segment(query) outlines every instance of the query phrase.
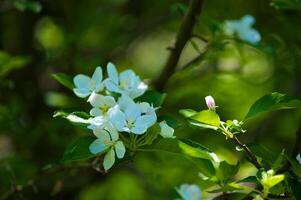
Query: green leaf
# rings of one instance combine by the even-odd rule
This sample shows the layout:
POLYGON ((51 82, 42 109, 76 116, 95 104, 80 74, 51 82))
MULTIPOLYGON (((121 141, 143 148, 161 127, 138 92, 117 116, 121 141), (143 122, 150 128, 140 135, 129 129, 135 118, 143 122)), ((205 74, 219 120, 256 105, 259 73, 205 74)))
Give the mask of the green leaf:
POLYGON ((0 51, 0 77, 3 76, 3 77, 7 75, 12 71, 16 69, 18 69, 24 67, 29 63, 31 59, 29 57, 21 56, 12 56, 4 51, 0 51))
POLYGON ((216 173, 215 167, 214 166, 210 160, 206 159, 199 158, 197 159, 193 159, 196 165, 200 171, 200 176, 205 180, 210 179, 214 179, 214 178, 216 179, 215 175, 216 173))
POLYGON ((284 152, 285 154, 285 150, 284 148, 278 156, 274 163, 273 162, 272 168, 275 172, 276 171, 280 168, 282 164, 285 159, 285 155, 284 152))
POLYGON ((226 162, 227 161, 222 161, 219 166, 217 170, 217 177, 221 180, 227 180, 233 178, 234 175, 238 172, 239 168, 239 163, 235 164, 237 165, 232 165, 226 162))
POLYGON ((275 175, 267 178, 267 179, 262 181, 261 183, 262 183, 264 187, 271 188, 278 184, 279 183, 284 180, 285 176, 282 174, 278 174, 280 175, 275 175))
POLYGON ((256 116, 263 113, 282 109, 288 109, 301 108, 301 100, 297 98, 288 96, 288 95, 275 92, 274 93, 268 94, 260 98, 253 104, 245 117, 245 120, 256 116))
POLYGON ((273 164, 274 162, 277 158, 277 154, 276 154, 264 146, 260 144, 248 144, 249 149, 257 156, 261 158, 269 164, 273 164))
POLYGON ((95 140, 95 137, 88 136, 84 136, 79 138, 68 146, 65 151, 63 157, 63 162, 66 163, 74 161, 83 160, 91 158, 98 156, 98 154, 93 154, 89 151, 89 147, 91 143, 95 140))
POLYGON ((189 120, 189 123, 194 126, 196 126, 202 129, 207 129, 218 130, 218 127, 209 125, 202 123, 196 122, 192 120, 189 120))
POLYGON ((66 119, 72 123, 76 125, 85 126, 89 125, 90 123, 90 115, 88 113, 82 112, 73 112, 69 113, 64 111, 56 111, 53 116, 54 117, 61 117, 66 119))
POLYGON ((165 93, 161 93, 154 90, 149 90, 147 91, 141 96, 136 99, 134 99, 138 102, 147 102, 151 104, 155 107, 160 107, 163 103, 165 99, 166 95, 165 93))
POLYGON ((211 151, 207 148, 203 146, 196 142, 186 139, 179 139, 178 142, 178 144, 183 153, 192 157, 207 159, 208 159, 215 162, 219 162, 219 159, 216 154, 211 151))
POLYGON ((33 12, 38 13, 42 10, 42 6, 40 2, 36 1, 24 0, 15 0, 14 5, 18 10, 23 11, 28 10, 33 12))
POLYGON ((177 120, 170 116, 164 115, 160 115, 159 117, 158 115, 158 120, 157 120, 158 122, 165 121, 166 121, 167 124, 173 128, 175 128, 179 126, 179 124, 177 120))
POLYGON ((292 10, 301 10, 301 0, 272 0, 271 5, 277 9, 292 10))
POLYGON ((66 74, 62 73, 58 73, 56 74, 52 74, 52 77, 64 86, 72 90, 75 87, 73 83, 73 78, 70 76, 66 74))
POLYGON ((288 183, 294 195, 296 200, 297 200, 301 199, 301 184, 298 180, 290 178, 288 178, 288 183))
POLYGON ((214 112, 210 110, 203 110, 190 117, 192 119, 198 122, 213 126, 218 127, 220 126, 220 119, 218 115, 214 112))
POLYGON ((291 166, 291 168, 293 171, 299 178, 301 181, 301 166, 296 160, 291 158, 287 156, 286 155, 286 159, 290 162, 291 166))
POLYGON ((184 117, 189 118, 198 113, 196 112, 198 111, 195 111, 191 109, 182 109, 178 111, 180 112, 179 113, 183 115, 184 117))
POLYGON ((212 193, 229 192, 233 192, 237 191, 246 190, 251 191, 252 189, 246 186, 239 185, 238 183, 233 182, 231 183, 230 183, 218 189, 209 191, 207 192, 212 193))

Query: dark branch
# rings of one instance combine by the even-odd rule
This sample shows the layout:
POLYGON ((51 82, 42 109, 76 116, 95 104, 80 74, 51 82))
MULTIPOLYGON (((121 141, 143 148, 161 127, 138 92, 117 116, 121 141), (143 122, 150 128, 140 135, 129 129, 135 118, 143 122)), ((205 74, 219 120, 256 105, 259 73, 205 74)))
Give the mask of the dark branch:
POLYGON ((262 167, 257 160, 256 156, 253 153, 248 147, 244 144, 234 135, 232 139, 233 139, 234 143, 238 145, 240 147, 246 152, 248 161, 250 162, 258 169, 262 168, 262 167))
POLYGON ((156 90, 160 91, 164 90, 166 84, 168 80, 172 75, 174 73, 178 63, 181 54, 184 47, 189 39, 191 38, 194 26, 195 26, 197 19, 200 14, 203 2, 203 0, 191 0, 189 6, 188 10, 183 19, 182 23, 181 23, 179 31, 176 37, 176 41, 171 50, 170 48, 170 54, 161 74, 159 76, 153 83, 156 90))

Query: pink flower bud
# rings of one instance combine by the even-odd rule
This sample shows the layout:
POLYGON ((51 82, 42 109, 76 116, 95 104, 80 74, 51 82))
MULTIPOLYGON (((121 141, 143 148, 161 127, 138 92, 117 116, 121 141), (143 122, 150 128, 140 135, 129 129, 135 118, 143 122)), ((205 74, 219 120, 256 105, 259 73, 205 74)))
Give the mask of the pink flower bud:
POLYGON ((205 99, 207 107, 211 110, 215 110, 215 109, 217 106, 215 104, 214 98, 211 96, 206 96, 205 99))

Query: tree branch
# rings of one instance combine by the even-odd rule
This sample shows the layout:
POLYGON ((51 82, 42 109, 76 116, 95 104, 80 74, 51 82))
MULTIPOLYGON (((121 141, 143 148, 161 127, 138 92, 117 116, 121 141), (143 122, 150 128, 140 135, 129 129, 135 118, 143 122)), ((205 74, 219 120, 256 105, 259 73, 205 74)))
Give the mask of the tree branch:
POLYGON ((244 149, 245 153, 246 151, 248 161, 250 162, 258 169, 262 168, 262 167, 257 160, 256 156, 253 153, 248 147, 244 144, 234 135, 232 139, 233 139, 234 143, 236 144, 243 149, 244 149))
POLYGON ((183 49, 187 42, 191 37, 193 30, 195 24, 197 20, 197 17, 200 15, 203 2, 203 0, 191 0, 189 6, 188 10, 183 19, 182 23, 181 23, 179 31, 176 37, 176 41, 172 48, 170 50, 170 54, 163 69, 161 74, 159 76, 153 83, 155 89, 159 91, 163 91, 168 80, 172 75, 174 73, 178 63, 181 54, 183 49))

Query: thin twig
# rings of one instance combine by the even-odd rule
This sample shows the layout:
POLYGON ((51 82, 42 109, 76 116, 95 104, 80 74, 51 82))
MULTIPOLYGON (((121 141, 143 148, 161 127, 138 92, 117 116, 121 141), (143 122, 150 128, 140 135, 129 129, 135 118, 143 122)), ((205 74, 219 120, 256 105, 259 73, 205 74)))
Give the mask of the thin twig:
POLYGON ((153 83, 156 90, 161 91, 163 91, 168 80, 172 75, 174 73, 178 63, 181 54, 184 47, 191 37, 192 33, 198 17, 200 15, 203 2, 203 0, 191 0, 189 6, 188 10, 184 17, 179 30, 177 34, 175 43, 171 49, 170 50, 170 54, 164 67, 161 74, 159 76, 153 83))
POLYGON ((236 144, 243 149, 244 149, 245 153, 246 151, 248 161, 250 162, 258 169, 262 168, 262 167, 259 162, 258 162, 256 157, 250 149, 244 144, 234 135, 233 138, 232 138, 235 143, 236 144))
POLYGON ((198 62, 203 58, 204 58, 204 57, 208 51, 210 46, 210 43, 208 43, 201 53, 197 56, 182 66, 177 69, 177 71, 181 71, 186 69, 194 64, 198 62))

